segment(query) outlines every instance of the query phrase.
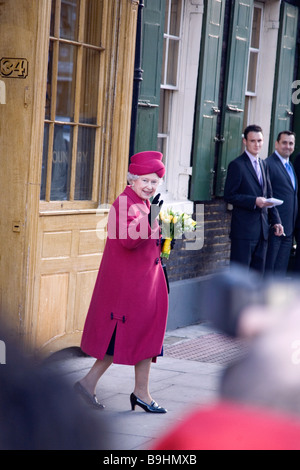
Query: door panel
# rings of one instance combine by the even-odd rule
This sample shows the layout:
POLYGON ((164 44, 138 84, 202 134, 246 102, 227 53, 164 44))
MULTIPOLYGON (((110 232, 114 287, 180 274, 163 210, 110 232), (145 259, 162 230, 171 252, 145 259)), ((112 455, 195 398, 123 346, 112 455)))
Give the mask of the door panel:
POLYGON ((218 163, 218 167, 216 193, 217 196, 222 196, 226 177, 228 164, 240 154, 242 138, 245 97, 247 74, 248 54, 251 34, 251 30, 253 9, 253 0, 239 0, 234 2, 233 16, 232 20, 227 68, 227 74, 224 99, 225 104, 222 117, 222 133, 224 141, 221 147, 218 163))
POLYGON ((51 339, 64 334, 66 329, 67 309, 67 303, 69 284, 69 273, 60 274, 42 275, 40 281, 40 299, 38 313, 39 311, 37 330, 37 337, 40 343, 44 345, 51 339))
POLYGON ((36 252, 39 258, 38 268, 35 273, 36 279, 36 294, 35 298, 37 317, 32 328, 32 338, 35 349, 48 353, 69 345, 74 346, 79 345, 86 315, 94 287, 104 247, 106 235, 105 229, 108 215, 106 210, 93 211, 75 215, 44 215, 39 217, 39 233, 36 252))
POLYGON ((193 170, 191 182, 191 191, 190 198, 193 200, 207 200, 211 199, 213 188, 214 171, 215 143, 214 137, 216 137, 218 115, 220 111, 218 105, 220 74, 222 51, 223 28, 224 22, 225 0, 214 0, 205 2, 205 16, 203 22, 203 30, 200 57, 200 65, 198 83, 198 91, 196 109, 195 132, 192 159, 193 157, 193 170))
POLYGON ((279 33, 275 83, 274 88, 272 116, 269 153, 273 151, 275 141, 279 132, 283 130, 290 130, 291 126, 292 108, 292 91, 291 87, 294 79, 294 70, 296 47, 298 16, 298 7, 283 2, 281 6, 280 30, 279 33))

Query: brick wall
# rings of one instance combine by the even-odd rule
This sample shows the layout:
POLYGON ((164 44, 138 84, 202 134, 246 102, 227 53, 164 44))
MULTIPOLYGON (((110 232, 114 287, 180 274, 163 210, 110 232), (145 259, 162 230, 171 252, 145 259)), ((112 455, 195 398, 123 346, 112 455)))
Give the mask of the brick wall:
POLYGON ((168 276, 170 282, 202 276, 213 273, 223 267, 227 266, 229 262, 230 248, 229 232, 230 226, 230 212, 226 209, 226 205, 222 199, 216 199, 204 203, 204 247, 200 250, 189 250, 185 249, 185 241, 181 240, 176 240, 175 246, 171 253, 169 260, 166 261, 168 276))

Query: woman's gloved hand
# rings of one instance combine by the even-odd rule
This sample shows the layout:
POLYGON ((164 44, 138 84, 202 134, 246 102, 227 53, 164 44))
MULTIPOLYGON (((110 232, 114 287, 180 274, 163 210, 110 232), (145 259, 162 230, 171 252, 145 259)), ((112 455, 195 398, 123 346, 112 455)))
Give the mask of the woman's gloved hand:
POLYGON ((154 221, 158 216, 162 206, 163 202, 163 200, 159 201, 160 197, 160 193, 156 195, 153 200, 150 207, 150 211, 148 215, 148 218, 151 228, 154 221))

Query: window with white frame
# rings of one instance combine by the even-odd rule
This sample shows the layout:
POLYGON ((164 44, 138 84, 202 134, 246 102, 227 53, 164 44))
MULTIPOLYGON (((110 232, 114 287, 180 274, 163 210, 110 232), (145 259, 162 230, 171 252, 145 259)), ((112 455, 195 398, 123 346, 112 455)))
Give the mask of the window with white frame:
POLYGON ((164 29, 164 43, 162 68, 161 89, 159 116, 158 139, 158 150, 163 152, 165 164, 167 164, 168 155, 169 133, 169 121, 172 105, 172 95, 178 88, 178 73, 180 49, 183 12, 183 0, 166 0, 165 24, 164 29))
POLYGON ((249 96, 256 96, 258 73, 259 60, 260 48, 260 44, 262 25, 262 5, 255 4, 253 12, 252 29, 250 45, 249 52, 248 69, 247 86, 246 94, 249 96))
POLYGON ((263 5, 255 2, 253 11, 252 26, 250 44, 249 51, 248 68, 246 90, 246 94, 244 116, 244 127, 246 127, 249 121, 251 110, 252 99, 257 96, 257 88, 259 68, 259 62, 261 47, 261 38, 263 19, 263 5))

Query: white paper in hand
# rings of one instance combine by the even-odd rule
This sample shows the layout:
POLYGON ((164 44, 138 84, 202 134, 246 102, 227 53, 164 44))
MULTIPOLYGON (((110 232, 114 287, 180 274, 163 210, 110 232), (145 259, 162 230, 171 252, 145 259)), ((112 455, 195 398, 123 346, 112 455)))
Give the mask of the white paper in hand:
POLYGON ((269 198, 265 200, 267 201, 266 202, 272 203, 272 206, 268 206, 271 207, 277 206, 283 204, 284 201, 279 199, 273 198, 269 198))

